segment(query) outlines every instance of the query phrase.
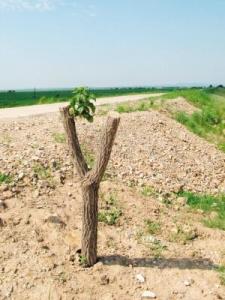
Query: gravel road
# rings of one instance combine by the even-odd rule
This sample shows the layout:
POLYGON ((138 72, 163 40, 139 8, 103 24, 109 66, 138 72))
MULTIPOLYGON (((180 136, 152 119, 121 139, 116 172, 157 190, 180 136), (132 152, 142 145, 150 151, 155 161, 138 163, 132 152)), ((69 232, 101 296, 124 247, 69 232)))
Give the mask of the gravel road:
MULTIPOLYGON (((60 103, 48 104, 37 105, 9 108, 0 109, 0 119, 10 118, 11 119, 20 117, 24 117, 36 115, 40 115, 49 113, 56 112, 58 111, 60 107, 67 105, 66 101, 60 103)), ((143 99, 147 97, 157 97, 163 94, 161 93, 156 93, 152 94, 147 94, 131 95, 112 97, 98 98, 96 101, 96 105, 112 104, 130 101, 135 101, 143 99)))

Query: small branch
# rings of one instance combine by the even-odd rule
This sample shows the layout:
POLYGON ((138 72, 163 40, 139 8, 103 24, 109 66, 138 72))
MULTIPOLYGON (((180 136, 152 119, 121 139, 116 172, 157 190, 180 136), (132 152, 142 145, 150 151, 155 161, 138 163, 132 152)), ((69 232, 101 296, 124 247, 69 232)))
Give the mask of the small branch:
POLYGON ((107 119, 105 128, 103 129, 102 136, 100 142, 100 147, 98 156, 96 160, 96 163, 92 170, 89 171, 86 175, 83 181, 84 186, 85 185, 89 185, 94 183, 99 184, 103 176, 109 160, 111 153, 113 144, 119 124, 120 120, 120 115, 116 113, 110 114, 107 119))
POLYGON ((88 167, 81 150, 78 138, 76 131, 75 120, 74 122, 74 117, 70 115, 69 110, 69 106, 64 107, 60 108, 60 113, 62 117, 64 128, 66 132, 69 146, 73 159, 74 159, 77 171, 82 180, 88 171, 88 167))

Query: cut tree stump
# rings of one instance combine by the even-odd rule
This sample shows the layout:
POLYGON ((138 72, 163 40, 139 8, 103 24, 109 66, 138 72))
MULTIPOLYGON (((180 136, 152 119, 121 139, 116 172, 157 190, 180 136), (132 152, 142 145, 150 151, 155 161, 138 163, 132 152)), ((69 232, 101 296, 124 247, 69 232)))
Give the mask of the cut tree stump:
POLYGON ((103 176, 109 160, 118 127, 119 126, 120 118, 118 113, 111 113, 107 118, 106 125, 102 132, 98 154, 94 167, 90 171, 81 150, 81 149, 76 130, 75 118, 69 114, 69 106, 60 108, 60 112, 62 117, 64 128, 65 129, 69 146, 81 184, 83 201, 82 216, 82 232, 81 251, 81 255, 87 267, 95 264, 97 260, 97 240, 98 218, 98 196, 99 186, 103 176))

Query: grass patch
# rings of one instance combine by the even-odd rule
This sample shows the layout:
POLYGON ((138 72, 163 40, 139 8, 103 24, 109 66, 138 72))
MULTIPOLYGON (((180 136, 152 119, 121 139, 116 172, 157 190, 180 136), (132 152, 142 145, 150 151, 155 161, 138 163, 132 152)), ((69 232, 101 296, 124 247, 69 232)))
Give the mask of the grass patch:
MULTIPOLYGON (((50 188, 55 189, 55 188, 57 184, 53 177, 52 173, 51 168, 47 166, 48 167, 41 165, 43 164, 37 163, 32 168, 36 178, 40 180, 42 180, 46 182, 50 188)), ((58 167, 57 164, 54 168, 56 169, 58 167)))
POLYGON ((44 180, 46 180, 52 178, 52 174, 50 168, 48 167, 46 167, 38 163, 33 166, 33 171, 39 179, 44 180))
POLYGON ((108 225, 115 225, 122 214, 122 212, 120 208, 118 208, 118 203, 117 198, 115 194, 111 194, 106 198, 104 194, 102 196, 102 200, 103 204, 98 214, 98 218, 99 222, 102 222, 108 225))
POLYGON ((0 185, 3 183, 9 184, 12 180, 12 177, 11 176, 4 173, 1 173, 0 171, 0 185))
POLYGON ((99 222, 102 222, 108 225, 114 225, 116 224, 118 219, 121 215, 122 213, 120 209, 114 208, 109 209, 111 210, 103 210, 99 212, 98 217, 99 222))
POLYGON ((210 95, 206 90, 202 89, 185 89, 179 90, 181 89, 176 89, 162 96, 163 99, 175 99, 179 97, 183 97, 193 104, 199 107, 200 108, 205 105, 208 105, 211 100, 210 95))
POLYGON ((173 99, 179 97, 183 97, 192 104, 200 109, 200 111, 197 111, 190 115, 184 112, 179 112, 175 114, 176 120, 186 126, 189 130, 198 135, 206 139, 210 142, 215 143, 220 150, 225 151, 224 139, 225 121, 225 98, 219 98, 212 93, 207 89, 187 89, 185 90, 179 90, 173 91, 163 96, 164 99, 173 99))
POLYGON ((220 283, 223 285, 225 285, 225 266, 219 266, 217 269, 217 270, 219 274, 220 283))
POLYGON ((117 105, 117 106, 115 110, 119 113, 127 113, 132 112, 134 111, 132 105, 128 104, 121 104, 117 105))
POLYGON ((182 192, 178 194, 187 198, 187 204, 193 209, 200 209, 209 215, 203 221, 204 224, 208 227, 213 228, 217 228, 223 230, 225 230, 225 195, 211 196, 213 195, 202 195, 196 194, 189 192, 182 192), (214 213, 212 217, 212 212, 216 212, 214 213))
POLYGON ((139 101, 131 103, 118 104, 115 109, 118 113, 129 113, 139 111, 147 111, 153 108, 154 106, 154 101, 152 99, 148 99, 148 100, 139 101))
POLYGON ((52 135, 55 141, 55 142, 60 143, 65 143, 66 142, 66 138, 64 133, 53 133, 53 135, 52 135))
POLYGON ((159 258, 163 256, 163 251, 167 249, 167 246, 162 244, 160 241, 157 241, 153 243, 149 246, 153 256, 155 257, 153 258, 159 258))
POLYGON ((225 152, 225 142, 221 142, 223 143, 218 143, 218 147, 221 151, 225 152))

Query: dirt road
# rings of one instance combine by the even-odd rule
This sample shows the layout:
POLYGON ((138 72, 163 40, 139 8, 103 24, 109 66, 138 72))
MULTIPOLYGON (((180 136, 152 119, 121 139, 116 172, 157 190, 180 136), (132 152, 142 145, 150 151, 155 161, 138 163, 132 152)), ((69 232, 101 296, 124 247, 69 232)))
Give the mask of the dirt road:
MULTIPOLYGON (((24 117, 36 115, 40 115, 48 113, 56 112, 58 111, 60 107, 64 106, 68 103, 64 102, 60 102, 62 103, 47 104, 28 106, 9 108, 0 109, 0 119, 11 118, 24 117)), ((143 99, 147 97, 157 97, 163 94, 161 93, 156 93, 154 94, 148 94, 130 95, 113 97, 109 97, 101 98, 97 99, 96 104, 97 105, 111 104, 125 102, 130 101, 134 101, 143 99)))

